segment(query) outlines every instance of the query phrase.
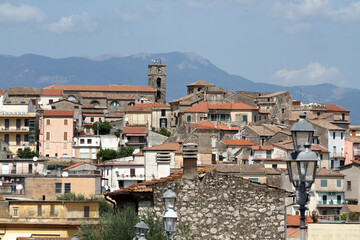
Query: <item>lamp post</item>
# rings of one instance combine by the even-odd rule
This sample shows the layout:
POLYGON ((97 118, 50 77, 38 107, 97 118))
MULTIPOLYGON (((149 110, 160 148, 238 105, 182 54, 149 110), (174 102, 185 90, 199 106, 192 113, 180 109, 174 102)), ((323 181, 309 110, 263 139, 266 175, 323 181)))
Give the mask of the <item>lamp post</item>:
POLYGON ((137 240, 140 239, 141 236, 144 235, 144 238, 149 228, 147 224, 144 221, 144 219, 140 219, 142 220, 134 226, 136 230, 136 238, 135 236, 133 240, 137 240))
POLYGON ((304 113, 300 115, 300 120, 296 123, 295 123, 291 129, 293 139, 294 147, 294 151, 290 153, 287 158, 287 167, 290 181, 294 186, 298 194, 298 200, 300 207, 300 239, 305 240, 305 215, 306 205, 308 201, 309 193, 308 193, 315 179, 316 172, 318 159, 316 154, 311 150, 311 141, 313 136, 314 130, 313 125, 306 120, 306 114, 304 113))
POLYGON ((176 197, 177 199, 176 193, 172 191, 171 186, 168 186, 168 187, 167 191, 163 194, 164 208, 165 210, 163 214, 163 219, 164 227, 168 237, 168 240, 171 240, 171 235, 175 232, 176 228, 177 218, 177 214, 174 210, 174 208, 176 201, 176 197))

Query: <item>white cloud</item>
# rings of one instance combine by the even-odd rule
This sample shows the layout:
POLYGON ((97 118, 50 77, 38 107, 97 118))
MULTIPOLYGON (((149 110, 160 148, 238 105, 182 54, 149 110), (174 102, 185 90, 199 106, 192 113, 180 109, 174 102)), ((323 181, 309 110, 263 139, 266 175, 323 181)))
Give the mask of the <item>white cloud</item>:
POLYGON ((42 9, 23 4, 19 6, 15 6, 9 3, 3 3, 1 4, 0 5, 0 21, 7 22, 40 22, 46 18, 46 16, 42 10, 42 9))
POLYGON ((295 21, 312 18, 322 18, 330 20, 336 22, 343 22, 360 21, 360 2, 356 2, 342 8, 334 9, 330 0, 297 0, 293 1, 283 0, 276 2, 272 7, 270 11, 270 15, 276 17, 281 17, 288 20, 295 21))
POLYGON ((316 62, 308 64, 305 68, 301 69, 295 70, 282 69, 277 71, 274 75, 273 80, 278 84, 286 86, 303 85, 310 85, 326 83, 333 83, 337 84, 342 83, 338 81, 340 74, 340 70, 335 67, 326 67, 319 63, 316 62))
POLYGON ((285 27, 284 30, 286 33, 295 34, 303 32, 306 32, 312 29, 312 24, 308 23, 298 23, 300 24, 296 24, 289 26, 285 27))
POLYGON ((70 32, 89 32, 95 30, 97 26, 97 23, 91 19, 91 18, 88 13, 84 13, 80 15, 73 15, 66 17, 61 17, 58 22, 53 23, 45 25, 45 29, 51 32, 61 34, 59 33, 70 32))
POLYGON ((144 17, 136 13, 122 12, 121 12, 117 10, 115 10, 116 15, 121 19, 126 22, 137 22, 142 20, 143 18, 144 17))

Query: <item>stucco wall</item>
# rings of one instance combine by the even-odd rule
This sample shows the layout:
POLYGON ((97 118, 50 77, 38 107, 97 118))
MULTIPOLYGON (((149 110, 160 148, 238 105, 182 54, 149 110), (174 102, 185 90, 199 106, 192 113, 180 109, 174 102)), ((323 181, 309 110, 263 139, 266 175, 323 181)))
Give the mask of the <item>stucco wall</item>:
POLYGON ((351 223, 345 223, 341 224, 337 223, 311 223, 309 224, 308 225, 308 240, 346 240, 359 239, 360 233, 360 224, 351 223))

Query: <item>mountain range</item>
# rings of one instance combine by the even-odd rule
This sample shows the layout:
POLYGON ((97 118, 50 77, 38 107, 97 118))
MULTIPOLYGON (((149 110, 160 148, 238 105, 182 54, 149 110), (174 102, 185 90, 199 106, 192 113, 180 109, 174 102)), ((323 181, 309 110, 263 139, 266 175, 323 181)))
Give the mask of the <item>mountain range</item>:
POLYGON ((201 79, 233 92, 240 90, 261 92, 288 91, 292 94, 294 100, 300 100, 305 103, 315 102, 319 103, 336 104, 351 111, 351 124, 360 124, 360 113, 358 105, 360 101, 360 89, 344 88, 331 84, 321 84, 317 85, 288 87, 265 83, 255 82, 240 76, 229 74, 217 67, 209 61, 194 53, 171 52, 158 54, 139 54, 123 57, 107 55, 93 59, 85 57, 73 57, 58 59, 31 54, 27 54, 17 57, 6 55, 0 55, 0 80, 1 88, 6 89, 10 87, 35 87, 42 88, 53 84, 102 85, 118 84, 127 85, 147 85, 147 66, 152 63, 152 59, 161 59, 162 63, 167 65, 167 102, 186 95, 186 85, 201 79))

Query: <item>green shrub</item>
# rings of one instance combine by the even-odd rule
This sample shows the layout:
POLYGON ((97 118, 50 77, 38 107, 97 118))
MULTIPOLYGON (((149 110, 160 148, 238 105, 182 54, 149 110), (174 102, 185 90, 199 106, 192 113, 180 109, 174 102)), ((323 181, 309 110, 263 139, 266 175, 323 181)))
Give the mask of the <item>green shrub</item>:
POLYGON ((39 155, 40 154, 36 151, 37 152, 33 151, 30 151, 32 150, 28 147, 27 147, 22 150, 18 150, 17 152, 17 156, 20 158, 24 158, 28 159, 32 158, 36 156, 37 158, 39 155))

